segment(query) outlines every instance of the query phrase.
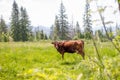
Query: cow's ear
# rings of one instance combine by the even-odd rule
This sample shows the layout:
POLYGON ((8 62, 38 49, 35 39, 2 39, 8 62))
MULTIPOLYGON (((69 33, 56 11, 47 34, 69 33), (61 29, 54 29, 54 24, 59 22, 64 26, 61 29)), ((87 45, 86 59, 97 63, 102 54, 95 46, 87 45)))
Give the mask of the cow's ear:
POLYGON ((58 42, 54 41, 52 42, 50 43, 52 44, 56 44, 58 42))
POLYGON ((54 42, 51 42, 51 44, 54 44, 54 42))
POLYGON ((52 43, 55 47, 56 48, 58 49, 58 43, 56 42, 51 42, 51 45, 52 43))

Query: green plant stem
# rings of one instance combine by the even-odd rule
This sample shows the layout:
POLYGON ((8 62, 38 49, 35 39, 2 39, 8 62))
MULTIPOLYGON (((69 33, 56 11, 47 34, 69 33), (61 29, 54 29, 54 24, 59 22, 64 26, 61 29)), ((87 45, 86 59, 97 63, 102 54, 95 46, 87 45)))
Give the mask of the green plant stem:
MULTIPOLYGON (((107 36, 108 40, 110 40, 113 45, 120 54, 120 49, 113 43, 112 38, 110 38, 107 30, 105 25, 104 18, 102 16, 101 12, 99 11, 98 10, 99 14, 99 15, 101 19, 103 26, 107 36)), ((97 7, 98 9, 98 6, 97 7)), ((116 40, 116 39, 115 38, 115 40, 116 40)))

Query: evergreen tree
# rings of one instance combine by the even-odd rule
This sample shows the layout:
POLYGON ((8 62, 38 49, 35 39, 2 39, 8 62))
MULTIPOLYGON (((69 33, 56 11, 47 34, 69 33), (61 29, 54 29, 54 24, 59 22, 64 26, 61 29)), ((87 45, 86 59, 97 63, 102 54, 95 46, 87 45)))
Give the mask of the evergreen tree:
POLYGON ((54 30, 54 40, 56 40, 60 39, 60 26, 58 16, 55 17, 54 30))
POLYGON ((113 32, 113 30, 111 26, 107 28, 108 34, 111 39, 115 38, 114 37, 113 32))
POLYGON ((44 39, 47 40, 48 38, 46 34, 44 34, 44 39))
POLYGON ((14 1, 12 9, 11 22, 11 30, 12 36, 14 41, 20 41, 21 39, 20 31, 21 33, 19 22, 19 11, 17 3, 16 4, 15 0, 14 1))
POLYGON ((96 30, 95 33, 95 37, 98 42, 104 41, 103 40, 104 36, 103 35, 103 31, 101 30, 96 30))
POLYGON ((74 23, 73 21, 73 17, 72 15, 72 20, 69 25, 69 34, 71 39, 72 39, 76 36, 74 23))
POLYGON ((21 7, 21 11, 20 20, 20 30, 21 40, 24 41, 28 41, 29 39, 31 30, 30 25, 30 21, 29 21, 27 13, 25 8, 21 7))
POLYGON ((80 38, 81 36, 81 32, 79 23, 77 21, 75 31, 77 38, 80 38))
POLYGON ((84 28, 84 37, 87 39, 91 39, 92 29, 91 17, 90 10, 90 5, 88 1, 89 0, 86 0, 85 11, 84 18, 83 16, 84 26, 83 24, 84 28))
POLYGON ((41 33, 38 26, 37 28, 36 26, 35 31, 35 40, 38 41, 40 40, 40 35, 41 33))
POLYGON ((44 39, 44 33, 42 29, 41 31, 40 35, 40 39, 44 40, 42 39, 44 39))
POLYGON ((0 41, 6 41, 4 42, 8 41, 7 26, 2 16, 1 15, 0 24, 0 41))
POLYGON ((54 26, 53 24, 50 28, 50 32, 49 39, 54 40, 54 35, 53 37, 54 33, 54 26))
POLYGON ((33 30, 33 26, 29 26, 29 30, 28 28, 29 31, 28 36, 29 34, 29 39, 27 40, 31 41, 34 41, 35 38, 34 33, 32 30, 33 30))
POLYGON ((0 24, 0 33, 5 32, 3 33, 7 33, 7 26, 2 16, 1 15, 0 24))
POLYGON ((103 42, 108 41, 107 37, 104 31, 102 30, 104 29, 98 29, 100 30, 96 30, 95 33, 95 37, 98 42, 103 42))
POLYGON ((60 39, 64 40, 69 39, 69 32, 68 23, 67 18, 68 20, 66 13, 65 14, 66 11, 64 6, 62 2, 61 1, 60 8, 59 20, 60 26, 60 39))

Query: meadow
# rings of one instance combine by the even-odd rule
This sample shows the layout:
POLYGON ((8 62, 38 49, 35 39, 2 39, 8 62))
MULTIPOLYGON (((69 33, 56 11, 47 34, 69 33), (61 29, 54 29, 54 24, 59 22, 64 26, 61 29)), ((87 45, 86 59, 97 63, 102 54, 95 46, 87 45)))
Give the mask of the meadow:
POLYGON ((100 57, 104 66, 104 69, 101 65, 100 61, 99 61, 95 50, 92 42, 91 41, 87 42, 85 42, 85 46, 84 50, 86 54, 85 59, 84 61, 81 56, 82 55, 76 54, 71 54, 65 53, 64 60, 62 60, 61 56, 54 47, 51 43, 51 41, 42 41, 38 42, 9 42, 3 43, 5 42, 0 42, 0 80, 120 80, 120 55, 110 42, 98 43, 97 44, 98 50, 100 54, 100 57))

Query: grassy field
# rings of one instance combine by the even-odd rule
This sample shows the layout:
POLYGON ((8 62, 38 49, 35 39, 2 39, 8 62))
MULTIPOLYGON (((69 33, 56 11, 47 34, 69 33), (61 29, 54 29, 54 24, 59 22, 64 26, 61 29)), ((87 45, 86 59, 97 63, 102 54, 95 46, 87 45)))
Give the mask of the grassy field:
POLYGON ((97 44, 100 54, 102 62, 104 66, 104 68, 102 67, 100 62, 97 57, 93 44, 89 42, 85 43, 85 54, 86 52, 85 60, 83 60, 81 56, 78 54, 70 54, 66 53, 64 57, 66 59, 62 60, 61 56, 56 50, 53 46, 50 41, 42 41, 38 42, 14 42, 0 43, 0 80, 120 80, 120 56, 119 54, 112 45, 110 42, 102 43, 97 44))

